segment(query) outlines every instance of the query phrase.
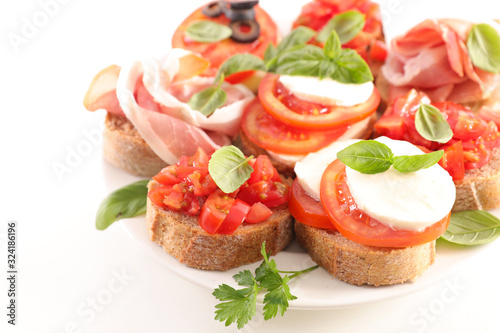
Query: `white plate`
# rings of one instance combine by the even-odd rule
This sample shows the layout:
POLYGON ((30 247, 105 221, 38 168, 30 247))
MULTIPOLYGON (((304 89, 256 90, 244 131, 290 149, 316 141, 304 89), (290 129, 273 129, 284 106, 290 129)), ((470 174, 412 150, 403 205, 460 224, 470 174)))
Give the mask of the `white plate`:
MULTIPOLYGON (((456 246, 444 241, 438 241, 436 262, 420 277, 416 281, 392 286, 375 287, 369 286, 354 286, 338 280, 321 268, 295 278, 290 284, 292 294, 299 297, 290 303, 290 309, 331 309, 352 307, 390 299, 406 295, 423 289, 435 283, 443 281, 457 268, 485 249, 488 245, 469 247, 456 246)), ((231 276, 246 268, 253 272, 259 266, 260 262, 235 268, 224 272, 197 270, 180 263, 156 244, 151 241, 148 234, 144 216, 119 221, 129 235, 146 251, 147 255, 154 257, 169 270, 190 281, 211 290, 223 283, 236 287, 237 285, 231 276)), ((280 270, 301 270, 315 265, 306 252, 294 241, 274 258, 280 270)), ((107 163, 103 162, 104 179, 110 191, 140 179, 115 168, 107 163)), ((500 216, 500 209, 493 211, 496 216, 500 216)))

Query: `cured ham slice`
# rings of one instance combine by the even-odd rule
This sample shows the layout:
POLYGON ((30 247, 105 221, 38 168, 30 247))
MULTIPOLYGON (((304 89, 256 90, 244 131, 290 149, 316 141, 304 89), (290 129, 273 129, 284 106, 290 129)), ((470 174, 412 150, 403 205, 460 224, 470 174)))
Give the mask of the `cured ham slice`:
POLYGON ((433 101, 442 101, 449 100, 459 103, 467 103, 487 98, 492 89, 495 74, 485 72, 473 66, 472 62, 466 47, 466 38, 473 23, 455 19, 427 19, 410 30, 404 35, 394 38, 391 44, 391 50, 385 64, 382 68, 382 73, 391 86, 389 99, 406 94, 412 87, 423 91, 431 97, 433 101))
POLYGON ((94 78, 90 85, 83 102, 85 108, 90 111, 95 111, 101 109, 105 109, 109 112, 122 116, 125 116, 119 104, 116 94, 116 87, 121 68, 116 65, 111 65, 98 73, 94 78))
POLYGON ((180 60, 185 57, 187 51, 179 49, 172 49, 166 58, 160 60, 150 59, 144 62, 144 73, 143 82, 145 87, 153 97, 161 106, 161 112, 183 120, 194 126, 209 130, 221 132, 230 136, 235 136, 239 130, 239 126, 242 113, 245 107, 254 97, 253 93, 247 88, 241 84, 233 85, 223 81, 221 88, 227 93, 227 100, 223 107, 217 109, 208 117, 198 111, 192 109, 187 103, 192 95, 212 85, 214 78, 195 76, 186 80, 176 81, 172 79, 185 71, 180 60))
MULTIPOLYGON (((194 154, 199 146, 203 148, 207 153, 211 153, 220 147, 206 132, 201 129, 191 125, 182 120, 163 113, 141 107, 138 103, 134 94, 137 85, 137 81, 142 77, 143 71, 141 62, 137 62, 127 69, 123 69, 118 81, 117 90, 118 99, 125 114, 132 123, 142 137, 159 157, 169 164, 175 164, 182 155, 194 154)), ((230 142, 229 138, 224 138, 219 135, 214 137, 221 144, 230 142)))

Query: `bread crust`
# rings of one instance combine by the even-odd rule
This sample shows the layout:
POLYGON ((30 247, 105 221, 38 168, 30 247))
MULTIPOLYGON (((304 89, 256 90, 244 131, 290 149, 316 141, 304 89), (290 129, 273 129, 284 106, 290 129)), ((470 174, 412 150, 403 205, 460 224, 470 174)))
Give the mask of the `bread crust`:
POLYGON ((403 248, 371 247, 356 243, 344 237, 337 230, 328 230, 312 227, 296 221, 295 231, 299 245, 306 249, 313 260, 335 277, 345 282, 355 285, 361 285, 365 284, 377 286, 384 285, 391 285, 416 280, 435 260, 435 241, 416 246, 403 248))
POLYGON ((492 149, 492 156, 490 162, 486 165, 478 169, 466 170, 464 179, 455 182, 456 188, 456 200, 452 212, 468 210, 487 210, 496 208, 500 206, 500 147, 492 149))
POLYGON ((110 113, 107 113, 104 126, 103 135, 103 152, 105 159, 115 166, 130 173, 141 176, 151 177, 157 174, 166 164, 161 158, 157 156, 149 146, 142 138, 131 122, 127 118, 110 113))
MULTIPOLYGON (((148 198, 146 218, 149 233, 151 240, 160 245, 167 252, 176 258, 182 263, 194 268, 208 270, 218 270, 222 271, 243 265, 252 263, 262 260, 261 249, 262 242, 266 241, 266 250, 275 255, 286 247, 293 238, 293 219, 287 208, 276 209, 270 217, 262 222, 254 224, 244 223, 238 227, 232 235, 209 234, 199 226, 198 218, 160 208, 153 203, 148 198)), ((148 185, 149 190, 160 185, 153 179, 148 185)))

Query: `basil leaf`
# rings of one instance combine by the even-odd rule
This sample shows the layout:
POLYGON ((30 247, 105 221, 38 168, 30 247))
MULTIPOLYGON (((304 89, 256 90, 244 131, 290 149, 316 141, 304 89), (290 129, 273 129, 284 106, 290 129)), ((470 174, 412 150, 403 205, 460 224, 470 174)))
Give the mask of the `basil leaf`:
POLYGON ((265 51, 264 56, 264 61, 266 64, 272 60, 272 59, 276 58, 278 54, 277 49, 272 43, 269 43, 269 44, 265 51))
POLYGON ((470 31, 467 40, 467 48, 473 64, 477 67, 486 71, 494 73, 500 73, 500 37, 498 32, 488 24, 482 23, 473 26, 470 31))
POLYGON ((307 27, 299 26, 293 30, 280 42, 276 48, 272 49, 268 48, 264 57, 266 65, 268 71, 275 71, 278 60, 281 56, 288 52, 304 47, 307 42, 316 34, 316 31, 307 27))
POLYGON ((279 58, 275 72, 278 74, 293 75, 309 76, 318 77, 319 75, 319 68, 321 63, 325 58, 322 48, 312 45, 307 45, 299 49, 288 52, 283 55, 279 58))
POLYGON ((395 156, 393 159, 393 167, 398 171, 404 173, 415 172, 419 170, 428 168, 439 162, 443 155, 445 151, 439 150, 426 154, 416 155, 406 156, 408 155, 400 156, 395 156))
POLYGON ((477 210, 473 211, 465 211, 453 213, 447 230, 441 237, 448 241, 457 244, 468 245, 477 245, 491 242, 500 236, 500 221, 497 217, 486 211, 477 210))
POLYGON ((371 71, 368 65, 360 55, 355 51, 351 49, 342 49, 340 55, 333 60, 335 68, 335 70, 330 77, 335 80, 342 83, 352 83, 359 84, 373 81, 373 76, 371 71))
POLYGON ((232 29, 225 25, 220 24, 207 20, 202 21, 194 22, 185 30, 186 35, 191 39, 198 42, 207 43, 212 43, 216 42, 221 41, 228 38, 232 36, 232 29))
POLYGON ((341 44, 344 44, 352 40, 363 28, 365 24, 365 16, 358 11, 354 10, 350 10, 334 16, 317 35, 316 39, 318 42, 325 43, 329 37, 332 31, 336 31, 339 37, 341 44))
POLYGON ((148 189, 147 185, 150 180, 141 180, 134 183, 130 184, 115 191, 108 195, 101 203, 98 209, 96 217, 96 228, 99 230, 104 230, 117 220, 136 216, 146 213, 146 207, 148 189))
POLYGON ((368 140, 366 141, 361 141, 353 144, 337 153, 337 158, 347 166, 359 172, 367 174, 375 174, 388 170, 392 164, 393 156, 391 149, 384 144, 373 140, 368 140))
POLYGON ((437 142, 441 143, 445 143, 449 141, 453 136, 453 132, 449 124, 444 117, 440 111, 435 107, 431 105, 427 104, 421 104, 415 115, 415 126, 419 134, 424 138, 428 140, 437 142))
POLYGON ((188 102, 188 104, 192 109, 200 112, 204 115, 208 117, 218 108, 224 105, 227 99, 227 93, 219 87, 211 86, 193 95, 188 102))
POLYGON ((326 42, 323 50, 326 57, 330 58, 328 59, 333 59, 339 55, 340 55, 341 51, 341 43, 339 39, 339 37, 335 31, 332 31, 326 42))
POLYGON ((231 193, 238 189, 245 181, 249 179, 253 169, 247 162, 253 157, 246 158, 242 152, 236 146, 224 146, 213 153, 208 166, 209 173, 215 182, 222 191, 226 193, 231 193))
POLYGON ((219 69, 216 76, 214 82, 219 82, 222 76, 226 77, 232 74, 244 71, 251 70, 267 70, 264 61, 260 58, 254 55, 250 54, 236 54, 231 57, 224 62, 219 69))

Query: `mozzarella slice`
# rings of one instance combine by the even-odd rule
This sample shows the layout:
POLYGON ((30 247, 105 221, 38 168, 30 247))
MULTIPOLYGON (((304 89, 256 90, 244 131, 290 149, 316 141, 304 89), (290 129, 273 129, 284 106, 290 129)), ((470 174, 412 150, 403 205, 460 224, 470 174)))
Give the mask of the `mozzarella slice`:
POLYGON ((352 106, 366 102, 373 92, 374 86, 372 82, 368 82, 361 84, 347 84, 339 82, 329 78, 320 79, 315 77, 291 76, 281 75, 279 81, 294 95, 303 100, 319 104, 345 106, 352 106))
MULTIPOLYGON (((372 217, 391 228, 415 231, 420 231, 442 219, 450 212, 455 200, 455 185, 449 174, 437 164, 429 168, 410 173, 402 173, 397 171, 392 167, 385 172, 371 175, 361 173, 350 168, 346 167, 347 183, 352 195, 358 207, 372 217)), ((424 154, 420 149, 408 142, 390 139, 386 137, 381 137, 376 140, 383 143, 391 149, 395 156, 424 154)))
POLYGON ((320 202, 320 186, 322 175, 329 164, 336 159, 336 156, 339 151, 356 142, 361 141, 354 139, 347 139, 349 140, 337 141, 322 149, 314 153, 308 154, 303 160, 296 163, 294 170, 300 185, 310 196, 320 202))

